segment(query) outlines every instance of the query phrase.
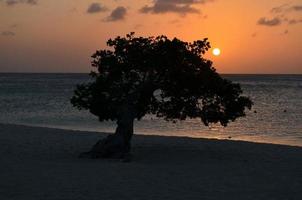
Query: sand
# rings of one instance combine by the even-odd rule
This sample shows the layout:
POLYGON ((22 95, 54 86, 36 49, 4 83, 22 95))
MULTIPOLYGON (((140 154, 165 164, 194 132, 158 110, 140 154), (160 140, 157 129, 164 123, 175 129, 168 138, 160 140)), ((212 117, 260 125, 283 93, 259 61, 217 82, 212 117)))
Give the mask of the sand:
POLYGON ((94 133, 12 125, 0 125, 0 200, 70 200, 85 199, 89 200, 142 199, 166 199, 181 200, 196 199, 200 200, 215 199, 274 200, 302 200, 302 148, 278 145, 253 143, 236 141, 150 136, 142 136, 136 135, 133 140, 133 160, 129 163, 125 163, 118 160, 81 159, 77 157, 80 152, 87 151, 100 138, 105 137, 105 133, 94 133))

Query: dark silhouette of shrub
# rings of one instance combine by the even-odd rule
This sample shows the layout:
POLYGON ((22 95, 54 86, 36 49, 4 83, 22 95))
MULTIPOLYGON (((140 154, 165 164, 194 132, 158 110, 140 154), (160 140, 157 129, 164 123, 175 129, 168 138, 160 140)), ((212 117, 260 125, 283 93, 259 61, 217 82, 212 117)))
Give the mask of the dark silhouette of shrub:
POLYGON ((203 58, 203 54, 211 47, 207 39, 195 41, 191 43, 184 42, 176 38, 170 40, 166 36, 150 37, 135 37, 134 32, 122 37, 108 40, 107 44, 111 50, 100 50, 92 55, 92 64, 97 70, 90 74, 94 81, 86 84, 78 85, 70 102, 79 109, 87 109, 101 120, 117 120, 117 128, 115 134, 99 141, 86 155, 97 157, 124 157, 130 150, 130 143, 133 132, 133 123, 135 119, 139 120, 147 114, 152 114, 169 121, 184 120, 188 118, 200 118, 205 125, 212 123, 219 123, 224 126, 239 117, 245 116, 245 108, 251 109, 252 103, 248 97, 242 96, 241 86, 221 77, 212 66, 212 61, 203 58))

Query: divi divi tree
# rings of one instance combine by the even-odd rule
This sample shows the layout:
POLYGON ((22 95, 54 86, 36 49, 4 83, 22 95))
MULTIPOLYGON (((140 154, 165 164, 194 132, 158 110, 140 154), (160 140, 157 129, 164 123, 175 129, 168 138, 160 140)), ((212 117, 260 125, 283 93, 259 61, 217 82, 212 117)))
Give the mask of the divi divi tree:
POLYGON ((199 40, 190 43, 182 41, 176 38, 170 39, 165 36, 151 37, 136 37, 133 32, 123 37, 118 37, 108 40, 107 45, 110 47, 106 50, 98 50, 92 56, 92 66, 96 68, 90 75, 94 80, 84 84, 78 85, 71 100, 72 105, 80 109, 87 109, 101 121, 109 120, 116 121, 117 125, 115 133, 97 142, 87 154, 96 157, 110 157, 121 158, 130 152, 134 121, 139 120, 147 114, 151 114, 168 121, 175 122, 189 118, 199 118, 202 123, 207 126, 211 123, 219 123, 224 126, 238 118, 244 116, 246 108, 251 110, 252 102, 248 97, 242 96, 242 91, 240 85, 223 78, 217 73, 210 60, 203 58, 204 53, 211 47, 207 39, 199 40))

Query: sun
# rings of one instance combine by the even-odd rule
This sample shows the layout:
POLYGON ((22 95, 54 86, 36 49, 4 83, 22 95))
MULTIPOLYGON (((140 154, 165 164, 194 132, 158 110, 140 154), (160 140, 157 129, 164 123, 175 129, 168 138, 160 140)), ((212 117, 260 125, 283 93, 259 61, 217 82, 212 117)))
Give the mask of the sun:
POLYGON ((212 52, 214 54, 212 55, 219 56, 221 54, 221 50, 218 48, 214 48, 212 52))

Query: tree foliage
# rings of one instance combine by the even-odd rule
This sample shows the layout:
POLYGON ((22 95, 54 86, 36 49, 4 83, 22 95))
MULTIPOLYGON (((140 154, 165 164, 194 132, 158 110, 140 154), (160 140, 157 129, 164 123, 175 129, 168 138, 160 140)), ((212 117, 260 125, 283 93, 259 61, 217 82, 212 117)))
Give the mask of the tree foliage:
POLYGON ((107 44, 110 49, 96 51, 92 56, 92 66, 97 69, 90 74, 94 81, 82 85, 78 85, 74 95, 71 100, 72 105, 80 109, 87 109, 92 113, 98 117, 100 121, 109 120, 118 120, 124 111, 129 112, 134 119, 140 119, 147 114, 152 114, 162 118, 168 121, 175 120, 184 120, 188 118, 200 118, 202 122, 206 125, 210 123, 220 123, 225 126, 230 122, 241 116, 245 116, 245 108, 251 109, 252 103, 248 97, 242 96, 242 91, 240 85, 232 82, 221 77, 212 66, 212 62, 202 57, 211 46, 207 39, 199 40, 190 43, 182 41, 176 38, 171 40, 165 36, 151 37, 136 37, 133 32, 123 37, 118 37, 108 40, 107 44))

